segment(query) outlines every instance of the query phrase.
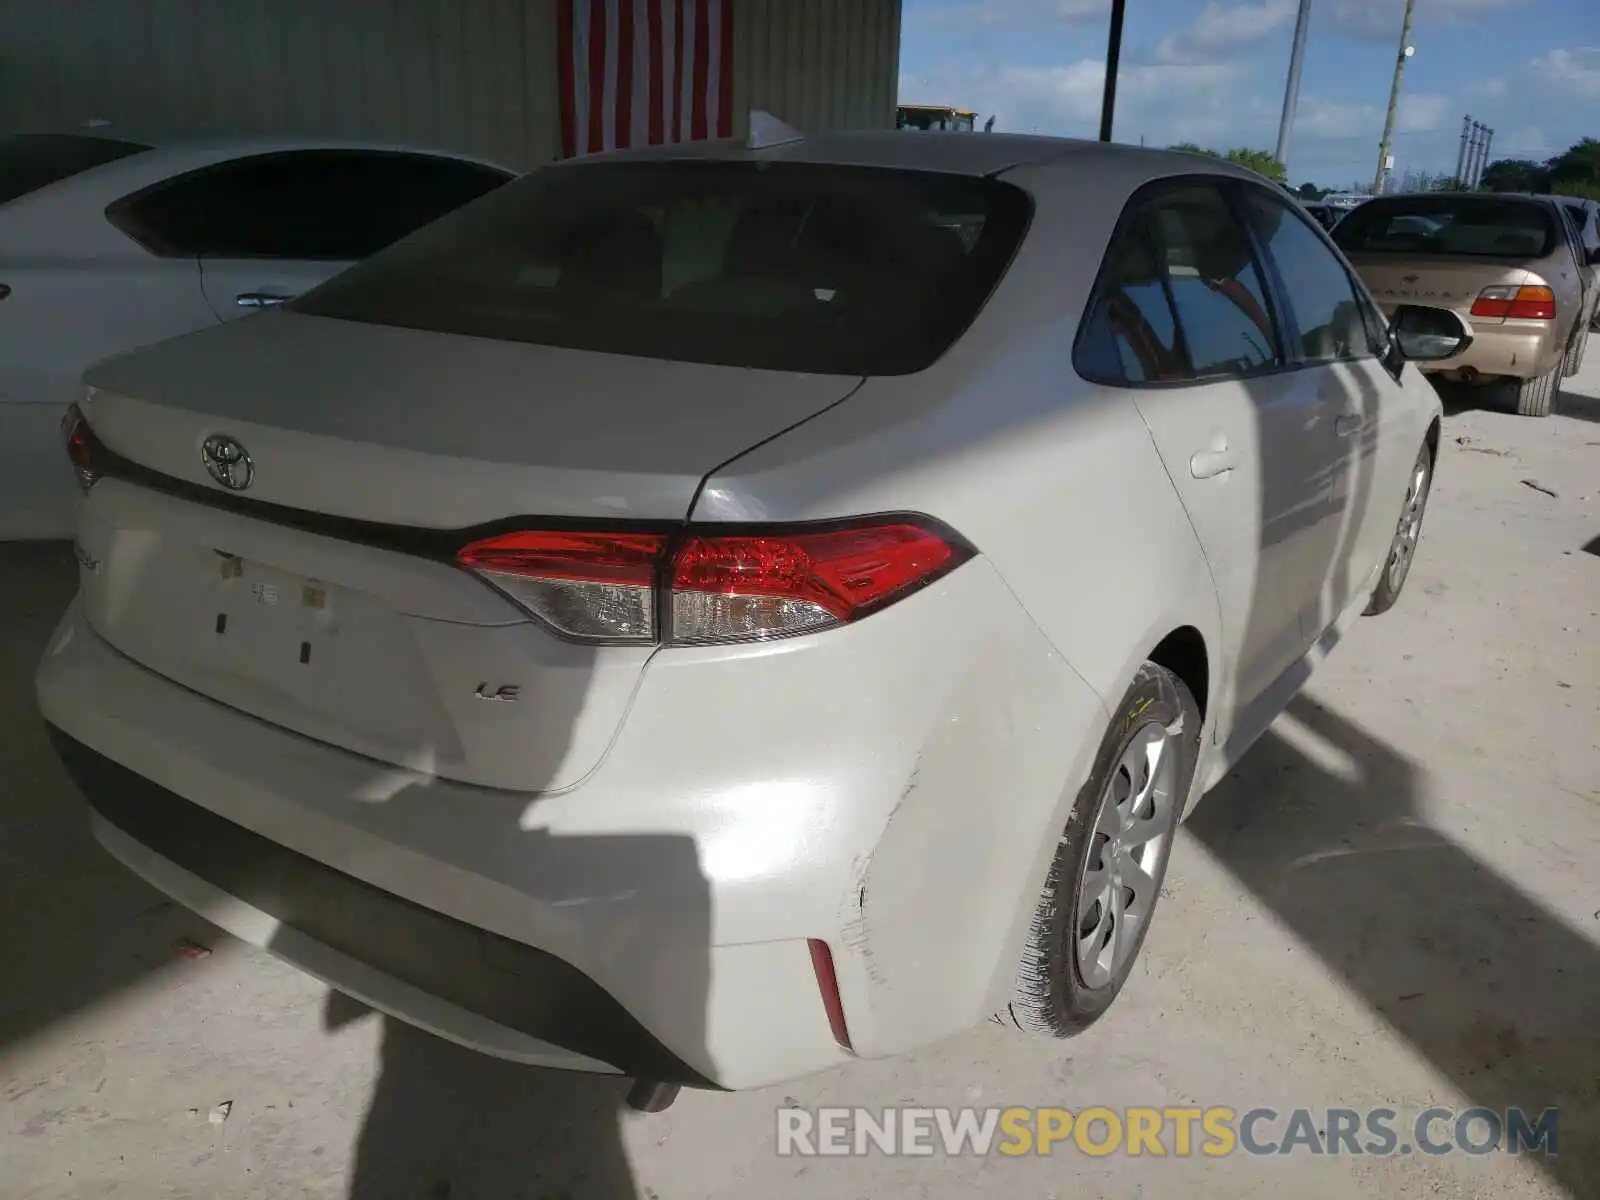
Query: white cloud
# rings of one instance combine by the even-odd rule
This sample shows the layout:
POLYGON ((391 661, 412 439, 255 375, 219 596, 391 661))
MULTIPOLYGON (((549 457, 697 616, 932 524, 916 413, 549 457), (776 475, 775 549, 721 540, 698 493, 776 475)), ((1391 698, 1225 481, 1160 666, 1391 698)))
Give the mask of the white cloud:
MULTIPOLYGON (((1386 108, 1375 104, 1355 104, 1332 102, 1304 96, 1297 107, 1295 134, 1334 139, 1369 138, 1374 149, 1381 138, 1386 108)), ((1454 117, 1449 97, 1433 93, 1403 93, 1397 108, 1395 129, 1397 133, 1431 133, 1454 117)))
POLYGON ((1406 132, 1432 132, 1457 115, 1453 113, 1451 99, 1439 93, 1402 93, 1397 110, 1396 129, 1406 132))
MULTIPOLYGON (((1397 41, 1403 25, 1404 0, 1336 0, 1332 10, 1334 23, 1339 28, 1356 36, 1397 41)), ((1417 0, 1414 16, 1414 28, 1430 25, 1457 25, 1468 24, 1489 13, 1512 9, 1532 2, 1532 0, 1417 0)))
POLYGON ((1556 49, 1534 60, 1532 64, 1534 71, 1548 81, 1556 83, 1572 97, 1587 99, 1600 99, 1600 54, 1584 47, 1582 52, 1564 49, 1556 49))
MULTIPOLYGON (((1186 140, 1227 145, 1269 145, 1277 122, 1277 103, 1268 104, 1242 90, 1250 74, 1237 64, 1214 63, 1193 65, 1125 64, 1119 72, 1115 128, 1118 141, 1136 141, 1143 135, 1151 145, 1162 146, 1186 140)), ((967 105, 984 114, 996 113, 998 129, 1010 132, 1032 132, 1071 137, 1094 137, 1098 130, 1105 66, 1100 58, 1085 58, 1052 67, 1006 66, 991 68, 957 68, 901 76, 901 95, 959 95, 967 105)))
POLYGON ((1168 36, 1159 43, 1156 53, 1157 60, 1166 63, 1203 62, 1223 57, 1260 41, 1292 21, 1297 11, 1297 0, 1260 0, 1260 2, 1230 5, 1214 2, 1208 4, 1191 27, 1181 33, 1168 36))

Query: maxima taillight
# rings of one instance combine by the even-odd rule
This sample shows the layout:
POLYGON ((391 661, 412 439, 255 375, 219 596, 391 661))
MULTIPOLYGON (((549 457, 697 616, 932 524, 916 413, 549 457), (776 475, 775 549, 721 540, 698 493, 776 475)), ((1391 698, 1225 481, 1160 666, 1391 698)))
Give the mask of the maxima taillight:
POLYGON ((678 536, 651 533, 515 532, 470 543, 456 558, 562 636, 584 642, 705 644, 774 639, 826 629, 856 621, 924 586, 970 558, 974 551, 948 530, 924 518, 899 516, 747 532, 689 530, 678 536))
POLYGON ((1475 317, 1553 320, 1556 314, 1554 293, 1549 287, 1541 286, 1494 285, 1483 289, 1471 307, 1470 314, 1475 317))
POLYGON ((99 479, 101 472, 95 460, 95 440, 87 422, 77 404, 71 404, 63 417, 61 424, 61 432, 67 453, 73 465, 81 491, 87 493, 99 479))

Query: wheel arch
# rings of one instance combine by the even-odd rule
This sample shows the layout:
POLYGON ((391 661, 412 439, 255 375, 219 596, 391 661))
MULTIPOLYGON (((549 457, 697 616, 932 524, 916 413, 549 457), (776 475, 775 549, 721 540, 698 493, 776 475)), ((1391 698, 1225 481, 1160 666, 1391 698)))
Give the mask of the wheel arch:
POLYGON ((1169 632, 1148 654, 1148 660, 1170 671, 1185 683, 1195 699, 1203 722, 1208 717, 1211 679, 1211 664, 1204 635, 1193 625, 1183 625, 1169 632))

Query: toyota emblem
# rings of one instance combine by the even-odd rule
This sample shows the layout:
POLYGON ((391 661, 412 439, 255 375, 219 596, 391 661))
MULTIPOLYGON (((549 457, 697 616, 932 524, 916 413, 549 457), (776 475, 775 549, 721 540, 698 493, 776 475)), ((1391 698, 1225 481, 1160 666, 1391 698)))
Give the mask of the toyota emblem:
POLYGON ((235 439, 225 435, 215 434, 206 438, 202 446, 202 459, 207 471, 216 482, 233 491, 242 491, 251 485, 254 475, 253 461, 242 445, 235 439))

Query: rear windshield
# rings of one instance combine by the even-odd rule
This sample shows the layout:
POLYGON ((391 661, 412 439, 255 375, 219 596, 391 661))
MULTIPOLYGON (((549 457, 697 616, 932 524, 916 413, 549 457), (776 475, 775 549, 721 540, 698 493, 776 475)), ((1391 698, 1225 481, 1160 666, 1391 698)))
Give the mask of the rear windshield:
POLYGON ((82 135, 22 134, 0 137, 0 204, 8 203, 43 187, 104 164, 150 149, 145 145, 114 139, 82 135))
POLYGON ((1548 206, 1535 202, 1469 197, 1417 197, 1370 200, 1348 214, 1331 233, 1336 244, 1347 253, 1385 253, 1525 259, 1542 258, 1555 251, 1559 234, 1548 206))
POLYGON ((799 372, 877 375, 914 373, 931 363, 963 332, 998 283, 1026 229, 1031 205, 1022 191, 993 180, 929 173, 789 163, 677 162, 578 163, 537 171, 452 214, 301 297, 292 308, 317 316, 601 352, 799 372))

